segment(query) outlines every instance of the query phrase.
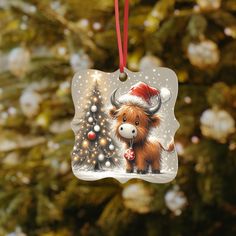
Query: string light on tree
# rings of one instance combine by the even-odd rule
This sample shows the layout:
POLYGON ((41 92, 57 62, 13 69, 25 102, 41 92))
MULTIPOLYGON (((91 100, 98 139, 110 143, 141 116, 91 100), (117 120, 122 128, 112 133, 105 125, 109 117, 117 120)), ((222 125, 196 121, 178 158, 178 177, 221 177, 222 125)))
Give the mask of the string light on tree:
POLYGON ((192 136, 191 139, 192 143, 196 144, 199 143, 200 140, 199 139, 197 136, 192 136))
POLYGON ((184 102, 187 104, 191 104, 192 100, 191 97, 187 96, 185 97, 184 98, 184 102))
POLYGON ((221 0, 197 0, 197 4, 199 5, 200 9, 204 10, 205 11, 209 11, 219 9, 221 5, 221 0))
POLYGON ((108 141, 104 138, 102 138, 99 140, 99 144, 102 146, 106 146, 107 142, 108 141))
POLYGON ((82 147, 84 148, 88 148, 89 146, 89 142, 86 140, 85 139, 82 143, 82 147))
POLYGON ((177 142, 176 141, 175 146, 176 150, 179 155, 183 155, 184 153, 184 148, 182 144, 183 143, 177 142))

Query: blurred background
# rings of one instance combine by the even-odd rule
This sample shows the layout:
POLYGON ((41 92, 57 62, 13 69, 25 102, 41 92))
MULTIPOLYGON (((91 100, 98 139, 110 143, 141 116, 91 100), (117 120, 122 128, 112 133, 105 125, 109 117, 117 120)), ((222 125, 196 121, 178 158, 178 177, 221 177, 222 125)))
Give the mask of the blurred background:
MULTIPOLYGON (((26 0, 0 0, 0 235, 17 236, 41 236, 144 235, 150 236, 167 235, 236 235, 236 135, 235 130, 236 108, 236 0, 130 0, 128 69, 135 71, 161 66, 169 67, 177 73, 179 81, 179 93, 175 111, 181 126, 175 137, 177 151, 179 155, 179 171, 176 179, 168 184, 151 184, 143 181, 133 180, 123 185, 112 179, 90 182, 80 181, 73 176, 70 165, 70 155, 74 141, 74 135, 69 126, 74 114, 70 90, 70 85, 73 74, 81 68, 93 68, 111 72, 117 70, 119 62, 115 31, 113 0, 26 0)), ((124 1, 120 1, 121 8, 124 1)))

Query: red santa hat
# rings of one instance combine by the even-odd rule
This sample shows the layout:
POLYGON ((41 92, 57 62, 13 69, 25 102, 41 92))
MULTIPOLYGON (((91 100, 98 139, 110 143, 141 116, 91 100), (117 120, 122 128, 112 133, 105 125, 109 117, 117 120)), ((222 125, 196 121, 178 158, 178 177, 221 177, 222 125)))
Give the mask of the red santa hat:
POLYGON ((160 94, 160 91, 157 89, 153 87, 151 87, 145 83, 143 82, 138 82, 130 88, 129 92, 126 94, 121 96, 118 100, 121 103, 129 103, 137 105, 144 107, 147 107, 151 105, 151 99, 156 96, 160 94))

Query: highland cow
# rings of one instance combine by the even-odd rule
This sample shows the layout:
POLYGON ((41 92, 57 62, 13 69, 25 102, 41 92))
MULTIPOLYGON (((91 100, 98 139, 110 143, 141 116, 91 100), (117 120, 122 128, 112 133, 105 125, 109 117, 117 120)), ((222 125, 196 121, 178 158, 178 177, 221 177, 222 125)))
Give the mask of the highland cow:
POLYGON ((156 114, 161 106, 161 97, 158 90, 149 86, 143 82, 139 82, 131 88, 130 92, 122 98, 116 99, 115 95, 117 90, 113 92, 110 99, 113 106, 109 113, 111 117, 115 120, 114 131, 117 137, 123 142, 124 142, 127 148, 132 148, 135 156, 134 160, 130 160, 126 159, 126 172, 130 173, 134 172, 135 165, 137 169, 137 173, 144 174, 148 172, 149 166, 151 166, 152 173, 160 173, 160 165, 161 153, 163 149, 167 151, 173 151, 174 145, 172 141, 167 149, 164 149, 162 145, 157 141, 151 140, 150 133, 152 128, 159 126, 160 122, 160 117, 156 114), (149 104, 152 97, 157 97, 157 104, 153 105, 149 104))

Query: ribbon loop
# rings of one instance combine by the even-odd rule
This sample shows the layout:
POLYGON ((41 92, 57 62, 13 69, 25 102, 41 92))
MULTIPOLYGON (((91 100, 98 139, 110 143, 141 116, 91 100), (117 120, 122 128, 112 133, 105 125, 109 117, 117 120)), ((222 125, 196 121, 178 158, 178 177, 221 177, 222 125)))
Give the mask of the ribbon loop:
POLYGON ((119 53, 119 64, 120 72, 123 73, 124 71, 124 67, 126 66, 127 60, 128 38, 128 24, 129 6, 129 0, 125 0, 124 11, 124 17, 123 36, 123 46, 122 48, 122 43, 120 27, 119 12, 119 4, 118 0, 115 0, 114 5, 115 3, 115 15, 116 29, 117 41, 119 53))

